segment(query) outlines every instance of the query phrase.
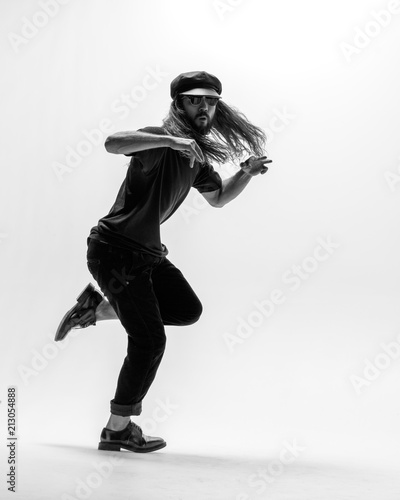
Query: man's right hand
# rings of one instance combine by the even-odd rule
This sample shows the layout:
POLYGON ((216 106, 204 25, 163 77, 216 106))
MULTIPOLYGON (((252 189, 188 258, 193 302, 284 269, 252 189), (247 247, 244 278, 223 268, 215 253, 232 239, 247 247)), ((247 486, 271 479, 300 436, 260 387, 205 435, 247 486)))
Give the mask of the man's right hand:
POLYGON ((169 147, 175 150, 186 151, 190 152, 190 168, 193 168, 195 159, 201 163, 205 162, 201 149, 197 143, 194 139, 189 139, 177 137, 170 137, 170 143, 169 147))

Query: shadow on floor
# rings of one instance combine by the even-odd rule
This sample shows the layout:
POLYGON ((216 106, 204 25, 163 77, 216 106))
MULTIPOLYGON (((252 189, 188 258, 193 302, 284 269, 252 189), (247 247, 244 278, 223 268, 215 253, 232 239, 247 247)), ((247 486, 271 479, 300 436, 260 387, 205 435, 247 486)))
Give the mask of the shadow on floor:
POLYGON ((56 444, 28 446, 19 450, 18 479, 18 492, 14 498, 34 500, 76 500, 80 499, 107 500, 249 500, 257 499, 280 500, 400 500, 400 476, 392 470, 370 468, 346 464, 310 463, 287 453, 280 461, 277 457, 253 458, 227 457, 172 453, 164 449, 150 454, 138 454, 127 452, 101 452, 90 447, 56 444))

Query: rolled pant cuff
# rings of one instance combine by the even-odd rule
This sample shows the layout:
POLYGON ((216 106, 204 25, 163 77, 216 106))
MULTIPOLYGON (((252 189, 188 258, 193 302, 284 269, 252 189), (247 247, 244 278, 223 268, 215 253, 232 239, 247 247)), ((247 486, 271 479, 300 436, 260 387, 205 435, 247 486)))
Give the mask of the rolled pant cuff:
POLYGON ((112 401, 111 399, 110 406, 110 410, 112 414, 120 416, 133 416, 140 415, 142 411, 142 404, 141 402, 131 405, 124 405, 116 404, 113 399, 112 401))

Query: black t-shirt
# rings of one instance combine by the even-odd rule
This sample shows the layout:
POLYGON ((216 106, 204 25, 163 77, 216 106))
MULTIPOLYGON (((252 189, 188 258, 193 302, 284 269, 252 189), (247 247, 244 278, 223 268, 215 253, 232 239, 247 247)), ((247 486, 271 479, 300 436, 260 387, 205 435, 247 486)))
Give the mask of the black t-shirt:
MULTIPOLYGON (((121 186, 115 202, 108 215, 100 219, 97 226, 91 229, 90 237, 121 247, 149 253, 156 256, 164 256, 169 252, 160 240, 160 225, 168 219, 180 206, 188 194, 191 187, 195 187, 200 192, 210 192, 220 189, 222 184, 221 178, 209 163, 201 164, 195 160, 193 168, 189 167, 189 158, 183 156, 177 151, 167 147, 161 147, 133 153, 125 180, 121 186)), ((158 127, 146 127, 139 131, 160 135, 166 135, 165 129, 158 127)))

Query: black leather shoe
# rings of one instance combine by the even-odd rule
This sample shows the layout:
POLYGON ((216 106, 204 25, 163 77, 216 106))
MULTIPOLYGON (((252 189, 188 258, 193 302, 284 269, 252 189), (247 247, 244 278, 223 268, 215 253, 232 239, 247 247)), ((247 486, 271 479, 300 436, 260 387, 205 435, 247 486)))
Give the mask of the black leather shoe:
POLYGON ((96 324, 95 311, 98 305, 103 299, 102 295, 97 291, 92 284, 88 284, 82 292, 77 298, 77 302, 64 316, 58 327, 55 337, 55 341, 59 341, 64 339, 72 328, 84 328, 96 324))
POLYGON ((98 446, 98 450, 115 451, 120 451, 122 448, 133 452, 144 453, 155 451, 165 447, 166 443, 162 438, 146 436, 138 425, 132 422, 130 422, 126 428, 120 431, 114 431, 104 427, 101 434, 101 440, 98 446))

